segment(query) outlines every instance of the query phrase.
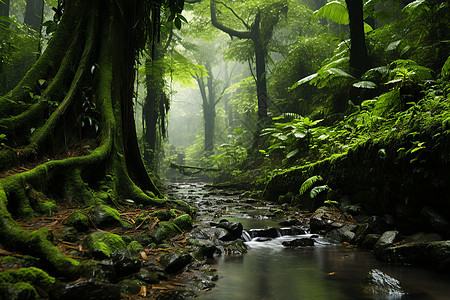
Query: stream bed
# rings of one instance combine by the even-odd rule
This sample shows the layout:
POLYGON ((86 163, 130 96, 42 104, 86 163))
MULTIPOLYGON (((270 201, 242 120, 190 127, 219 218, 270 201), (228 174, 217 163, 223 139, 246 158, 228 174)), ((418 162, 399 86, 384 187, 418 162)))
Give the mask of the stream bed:
POLYGON ((226 219, 230 222, 241 222, 246 233, 266 228, 277 228, 278 238, 244 237, 249 251, 243 255, 221 255, 207 261, 217 270, 218 279, 215 286, 212 290, 199 295, 198 299, 367 299, 450 299, 450 277, 422 267, 390 264, 376 260, 371 251, 332 244, 320 237, 314 236, 316 241, 315 246, 291 249, 283 247, 282 242, 300 238, 308 238, 312 235, 304 232, 294 235, 292 231, 279 229, 284 227, 279 224, 287 217, 275 213, 280 207, 275 205, 246 197, 244 191, 229 189, 217 189, 200 182, 178 182, 169 184, 169 197, 186 201, 197 209, 197 226, 226 219), (407 293, 392 293, 388 295, 368 295, 362 292, 361 285, 368 272, 374 268, 400 281, 402 289, 407 293))

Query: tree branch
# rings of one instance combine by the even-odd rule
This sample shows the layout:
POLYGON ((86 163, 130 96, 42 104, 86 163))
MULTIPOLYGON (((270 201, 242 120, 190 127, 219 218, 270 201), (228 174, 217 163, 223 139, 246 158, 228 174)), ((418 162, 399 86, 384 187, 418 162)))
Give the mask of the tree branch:
POLYGON ((241 21, 246 28, 250 30, 250 26, 238 15, 235 12, 232 8, 228 6, 223 2, 215 1, 216 2, 221 4, 231 11, 235 16, 237 19, 241 21))
POLYGON ((217 16, 217 12, 214 0, 211 0, 210 3, 211 21, 213 25, 213 26, 226 33, 233 37, 233 36, 238 38, 241 39, 251 39, 251 32, 249 31, 238 31, 230 28, 218 21, 217 16))

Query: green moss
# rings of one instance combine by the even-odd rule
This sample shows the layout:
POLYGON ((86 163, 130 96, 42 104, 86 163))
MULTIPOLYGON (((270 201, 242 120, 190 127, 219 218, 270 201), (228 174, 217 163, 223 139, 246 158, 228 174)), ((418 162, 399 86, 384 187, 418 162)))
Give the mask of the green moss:
POLYGON ((95 225, 100 228, 107 228, 120 226, 126 229, 132 229, 134 226, 125 221, 121 219, 119 212, 115 209, 103 204, 95 207, 92 213, 92 219, 95 225))
POLYGON ((54 202, 50 201, 48 201, 41 203, 37 203, 35 207, 35 211, 39 213, 41 215, 50 217, 51 216, 56 212, 58 211, 58 207, 57 206, 54 202))
POLYGON ((160 222, 158 227, 152 234, 152 235, 157 243, 161 242, 168 239, 172 238, 182 233, 181 229, 176 225, 174 223, 168 222, 160 222))
POLYGON ((103 231, 99 231, 90 234, 85 238, 82 244, 82 247, 87 250, 96 257, 103 258, 110 257, 111 253, 116 250, 125 249, 126 245, 122 238, 118 235, 103 231))
POLYGON ((82 231, 83 232, 88 230, 90 226, 89 221, 89 219, 87 215, 81 211, 74 211, 69 217, 66 221, 66 224, 77 229, 78 231, 82 231))
POLYGON ((55 278, 50 276, 42 270, 34 267, 27 268, 22 268, 0 272, 0 282, 6 283, 10 283, 27 282, 45 289, 50 288, 55 282, 55 278))
POLYGON ((150 214, 151 217, 153 217, 157 218, 161 221, 168 221, 176 216, 176 214, 171 210, 159 210, 150 214))
POLYGON ((27 282, 22 282, 12 283, 0 282, 0 299, 16 300, 31 299, 35 299, 39 298, 39 295, 35 289, 31 284, 27 282))
POLYGON ((191 216, 188 214, 184 214, 174 219, 173 222, 176 225, 182 230, 188 230, 192 229, 193 225, 193 221, 191 216))
POLYGON ((134 251, 139 253, 143 251, 144 251, 144 247, 138 242, 136 241, 132 241, 132 242, 128 244, 127 248, 134 251))

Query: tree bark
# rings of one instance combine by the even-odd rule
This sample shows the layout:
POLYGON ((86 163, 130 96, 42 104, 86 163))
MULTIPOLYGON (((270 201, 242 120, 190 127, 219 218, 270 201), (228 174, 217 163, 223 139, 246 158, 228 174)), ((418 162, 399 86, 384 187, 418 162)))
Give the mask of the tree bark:
POLYGON ((360 75, 368 69, 369 65, 367 52, 365 40, 364 25, 363 16, 363 5, 362 0, 346 0, 347 7, 349 14, 349 21, 351 45, 350 52, 350 66, 354 71, 356 75, 360 75))
POLYGON ((27 171, 5 175, 0 181, 0 239, 8 246, 40 257, 62 275, 74 276, 79 262, 65 256, 53 245, 45 231, 28 232, 15 223, 14 218, 30 218, 34 216, 34 209, 28 198, 26 190, 31 188, 59 199, 67 198, 89 205, 110 201, 114 204, 118 199, 127 198, 146 205, 164 205, 166 201, 156 198, 160 193, 151 181, 146 171, 138 149, 133 110, 133 98, 135 74, 134 68, 136 56, 145 43, 144 19, 146 15, 145 1, 132 1, 120 0, 114 1, 66 0, 64 13, 58 28, 43 54, 15 89, 0 99, 0 133, 6 132, 7 144, 0 149, 0 161, 7 161, 11 167, 19 167, 32 161, 36 166, 27 171), (80 145, 82 142, 90 146, 90 151, 84 153, 81 148, 67 148, 66 145, 80 145), (110 191, 106 199, 104 192, 93 187, 107 185, 110 191), (86 104, 96 107, 97 114, 83 110, 86 104), (74 151, 80 151, 79 156, 67 155, 74 151), (28 122, 32 117, 41 122, 28 122), (14 202, 15 211, 8 211, 14 202), (30 88, 36 97, 30 97, 30 88))

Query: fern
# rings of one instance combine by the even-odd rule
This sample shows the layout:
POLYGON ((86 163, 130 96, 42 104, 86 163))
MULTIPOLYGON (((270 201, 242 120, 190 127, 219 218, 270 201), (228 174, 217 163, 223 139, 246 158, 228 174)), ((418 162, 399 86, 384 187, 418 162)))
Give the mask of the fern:
POLYGON ((316 182, 321 181, 324 179, 319 175, 315 175, 317 176, 313 176, 304 181, 299 191, 299 194, 302 195, 313 186, 316 182))
POLYGON ((313 188, 310 192, 310 198, 313 199, 319 194, 324 191, 330 190, 329 189, 328 185, 323 185, 321 186, 317 186, 313 188))

